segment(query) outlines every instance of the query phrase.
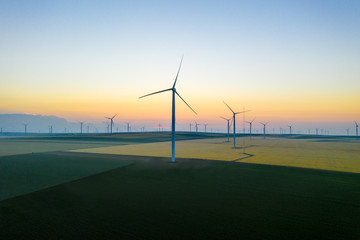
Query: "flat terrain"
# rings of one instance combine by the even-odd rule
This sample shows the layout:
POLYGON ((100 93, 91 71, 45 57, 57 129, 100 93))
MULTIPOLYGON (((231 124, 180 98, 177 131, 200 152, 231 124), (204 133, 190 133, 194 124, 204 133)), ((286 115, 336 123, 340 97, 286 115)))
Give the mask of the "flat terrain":
MULTIPOLYGON (((360 232, 358 226, 360 211, 360 175, 357 174, 275 166, 259 165, 219 161, 191 160, 181 159, 177 164, 170 164, 168 158, 125 156, 117 156, 118 161, 132 161, 132 164, 78 180, 0 202, 0 239, 62 239, 66 238, 99 239, 259 239, 360 239, 360 232)), ((73 153, 72 158, 83 158, 87 155, 73 153)), ((99 154, 99 158, 107 158, 99 154)), ((57 156, 62 153, 53 153, 57 156)))
MULTIPOLYGON (((39 136, 3 138, 0 138, 0 156, 14 155, 19 154, 33 153, 55 151, 72 150, 77 149, 101 147, 133 144, 170 141, 170 133, 164 132, 166 133, 127 133, 108 135, 61 135, 39 136)), ((177 133, 176 136, 177 140, 192 139, 197 139, 208 138, 212 134, 195 134, 177 133)))
POLYGON ((120 161, 109 158, 85 158, 80 156, 76 158, 64 155, 51 155, 43 153, 45 154, 30 154, 0 157, 0 200, 21 195, 67 182, 71 181, 119 167, 129 164, 129 161, 120 161))
MULTIPOLYGON (((201 159, 242 162, 286 166, 299 167, 319 169, 360 173, 360 139, 343 138, 339 137, 319 138, 314 137, 310 138, 284 137, 268 137, 264 140, 263 137, 254 137, 250 140, 249 136, 244 138, 237 138, 237 143, 238 149, 233 149, 233 141, 227 142, 225 138, 205 139, 181 141, 176 143, 176 156, 182 158, 201 159)), ((76 152, 83 152, 107 154, 114 154, 135 155, 161 157, 171 157, 171 142, 158 142, 138 145, 126 146, 115 146, 73 150, 76 152)))
POLYGON ((356 138, 309 138, 301 136, 246 140, 245 145, 240 137, 238 144, 247 148, 234 149, 224 139, 204 134, 197 135, 181 133, 178 137, 177 148, 177 164, 169 163, 169 133, 114 135, 110 136, 80 136, 48 138, 16 139, 8 143, 10 148, 16 149, 17 144, 20 151, 0 158, 0 192, 2 196, 0 203, 0 239, 159 239, 360 239, 360 174, 355 173, 359 159, 359 144, 356 138), (22 141, 29 141, 38 152, 22 155, 22 141), (318 170, 324 166, 331 166, 337 171, 318 170), (54 145, 42 150, 42 141, 54 145), (91 151, 100 153, 86 153, 91 151))

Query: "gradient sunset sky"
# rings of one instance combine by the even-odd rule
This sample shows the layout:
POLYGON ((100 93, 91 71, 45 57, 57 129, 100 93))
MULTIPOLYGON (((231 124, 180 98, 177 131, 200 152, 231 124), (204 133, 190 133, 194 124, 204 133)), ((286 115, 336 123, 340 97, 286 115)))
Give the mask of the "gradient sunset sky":
POLYGON ((234 110, 251 109, 246 118, 278 124, 345 123, 360 119, 360 1, 338 0, 282 1, 40 1, 0 1, 0 113, 20 113, 54 115, 73 121, 104 121, 103 117, 118 113, 118 121, 171 121, 171 96, 170 92, 138 100, 138 96, 171 87, 182 55, 184 59, 177 86, 178 92, 199 114, 195 115, 177 98, 177 118, 179 122, 197 121, 223 124, 218 115, 230 117, 230 112, 222 102, 226 101, 234 110))

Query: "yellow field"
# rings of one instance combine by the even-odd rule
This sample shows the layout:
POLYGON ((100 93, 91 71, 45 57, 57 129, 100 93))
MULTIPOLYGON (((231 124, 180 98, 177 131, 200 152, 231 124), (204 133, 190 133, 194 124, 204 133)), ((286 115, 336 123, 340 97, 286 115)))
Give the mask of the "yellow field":
POLYGON ((32 152, 36 153, 43 152, 56 151, 60 151, 96 147, 110 146, 115 145, 111 143, 95 142, 73 141, 59 141, 49 140, 17 139, 0 139, 0 157, 3 156, 22 154, 32 153, 32 152))
MULTIPOLYGON (((351 172, 360 173, 360 142, 318 142, 310 140, 294 139, 268 138, 267 140, 261 139, 246 140, 245 149, 232 149, 232 142, 225 142, 226 139, 214 139, 198 140, 180 141, 176 143, 176 157, 183 158, 203 159, 229 161, 275 165, 299 167, 351 172)), ((78 152, 83 152, 109 154, 137 155, 146 156, 171 157, 171 142, 162 142, 160 143, 152 143, 133 145, 107 147, 87 149, 72 150, 78 152)), ((243 140, 239 137, 237 147, 243 147, 243 140)))

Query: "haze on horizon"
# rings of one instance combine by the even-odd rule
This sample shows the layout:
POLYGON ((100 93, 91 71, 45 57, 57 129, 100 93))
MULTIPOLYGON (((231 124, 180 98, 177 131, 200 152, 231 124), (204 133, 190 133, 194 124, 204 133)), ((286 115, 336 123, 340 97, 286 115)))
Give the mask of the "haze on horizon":
POLYGON ((349 121, 349 128, 355 119, 360 121, 360 26, 360 1, 139 1, 1 1, 0 6, 0 55, 0 113, 22 113, 60 116, 70 121, 104 121, 103 117, 117 113, 120 122, 131 120, 142 124, 147 122, 170 121, 171 94, 163 94, 144 100, 137 99, 143 94, 172 86, 181 56, 185 55, 177 86, 184 98, 200 114, 196 117, 178 100, 176 107, 178 121, 184 123, 195 120, 225 125, 218 115, 230 117, 230 113, 222 101, 224 100, 236 109, 252 109, 247 115, 248 119, 255 117, 260 121, 271 121, 274 125, 291 123, 308 125, 324 123, 342 126, 349 121))

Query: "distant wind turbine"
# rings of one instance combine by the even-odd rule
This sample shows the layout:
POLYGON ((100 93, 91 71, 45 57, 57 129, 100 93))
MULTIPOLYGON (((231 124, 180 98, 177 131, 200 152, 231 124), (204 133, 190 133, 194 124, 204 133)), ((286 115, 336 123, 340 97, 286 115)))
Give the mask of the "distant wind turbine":
POLYGON ((198 124, 195 120, 195 125, 196 133, 198 133, 198 126, 202 125, 200 124, 198 124))
POLYGON ((190 125, 190 133, 191 131, 192 123, 190 121, 189 127, 190 125))
POLYGON ((263 125, 263 129, 264 139, 266 138, 266 126, 269 122, 264 123, 258 122, 263 125))
POLYGON ((250 140, 252 136, 252 123, 254 122, 255 118, 251 121, 245 121, 250 124, 249 125, 250 131, 249 130, 250 136, 250 140))
POLYGON ((205 134, 207 131, 207 125, 209 124, 204 124, 205 130, 205 134))
POLYGON ((116 114, 112 117, 106 117, 105 115, 105 118, 110 120, 110 134, 112 134, 112 130, 113 126, 114 122, 113 124, 113 119, 118 115, 116 114))
POLYGON ((80 131, 81 129, 80 133, 82 136, 83 131, 82 130, 84 122, 79 122, 81 126, 81 127, 80 131))
POLYGON ((233 118, 230 118, 228 119, 221 116, 218 116, 221 118, 227 121, 227 128, 228 138, 227 142, 229 142, 230 128, 230 120, 233 118))
POLYGON ((27 128, 28 124, 23 124, 24 126, 24 134, 27 135, 27 128))
POLYGON ((130 130, 130 123, 129 122, 125 123, 127 124, 127 131, 129 134, 130 130))
POLYGON ((247 112, 250 110, 238 112, 234 112, 230 107, 229 105, 228 105, 224 102, 225 105, 230 109, 233 114, 233 131, 234 137, 233 135, 234 140, 233 144, 234 142, 233 148, 236 148, 236 127, 235 120, 236 114, 245 113, 243 112, 247 112))
POLYGON ((354 123, 355 121, 356 131, 356 135, 358 138, 358 124, 355 120, 354 123))
POLYGON ((290 133, 288 134, 291 135, 292 135, 292 127, 294 124, 290 125, 288 125, 290 133))
POLYGON ((183 56, 181 59, 179 68, 173 85, 172 88, 167 89, 159 91, 145 95, 140 97, 141 98, 156 94, 168 91, 172 91, 172 130, 171 128, 172 134, 172 162, 175 162, 175 95, 177 95, 195 114, 197 114, 186 102, 179 94, 175 88, 178 77, 180 71, 183 58, 183 56))

